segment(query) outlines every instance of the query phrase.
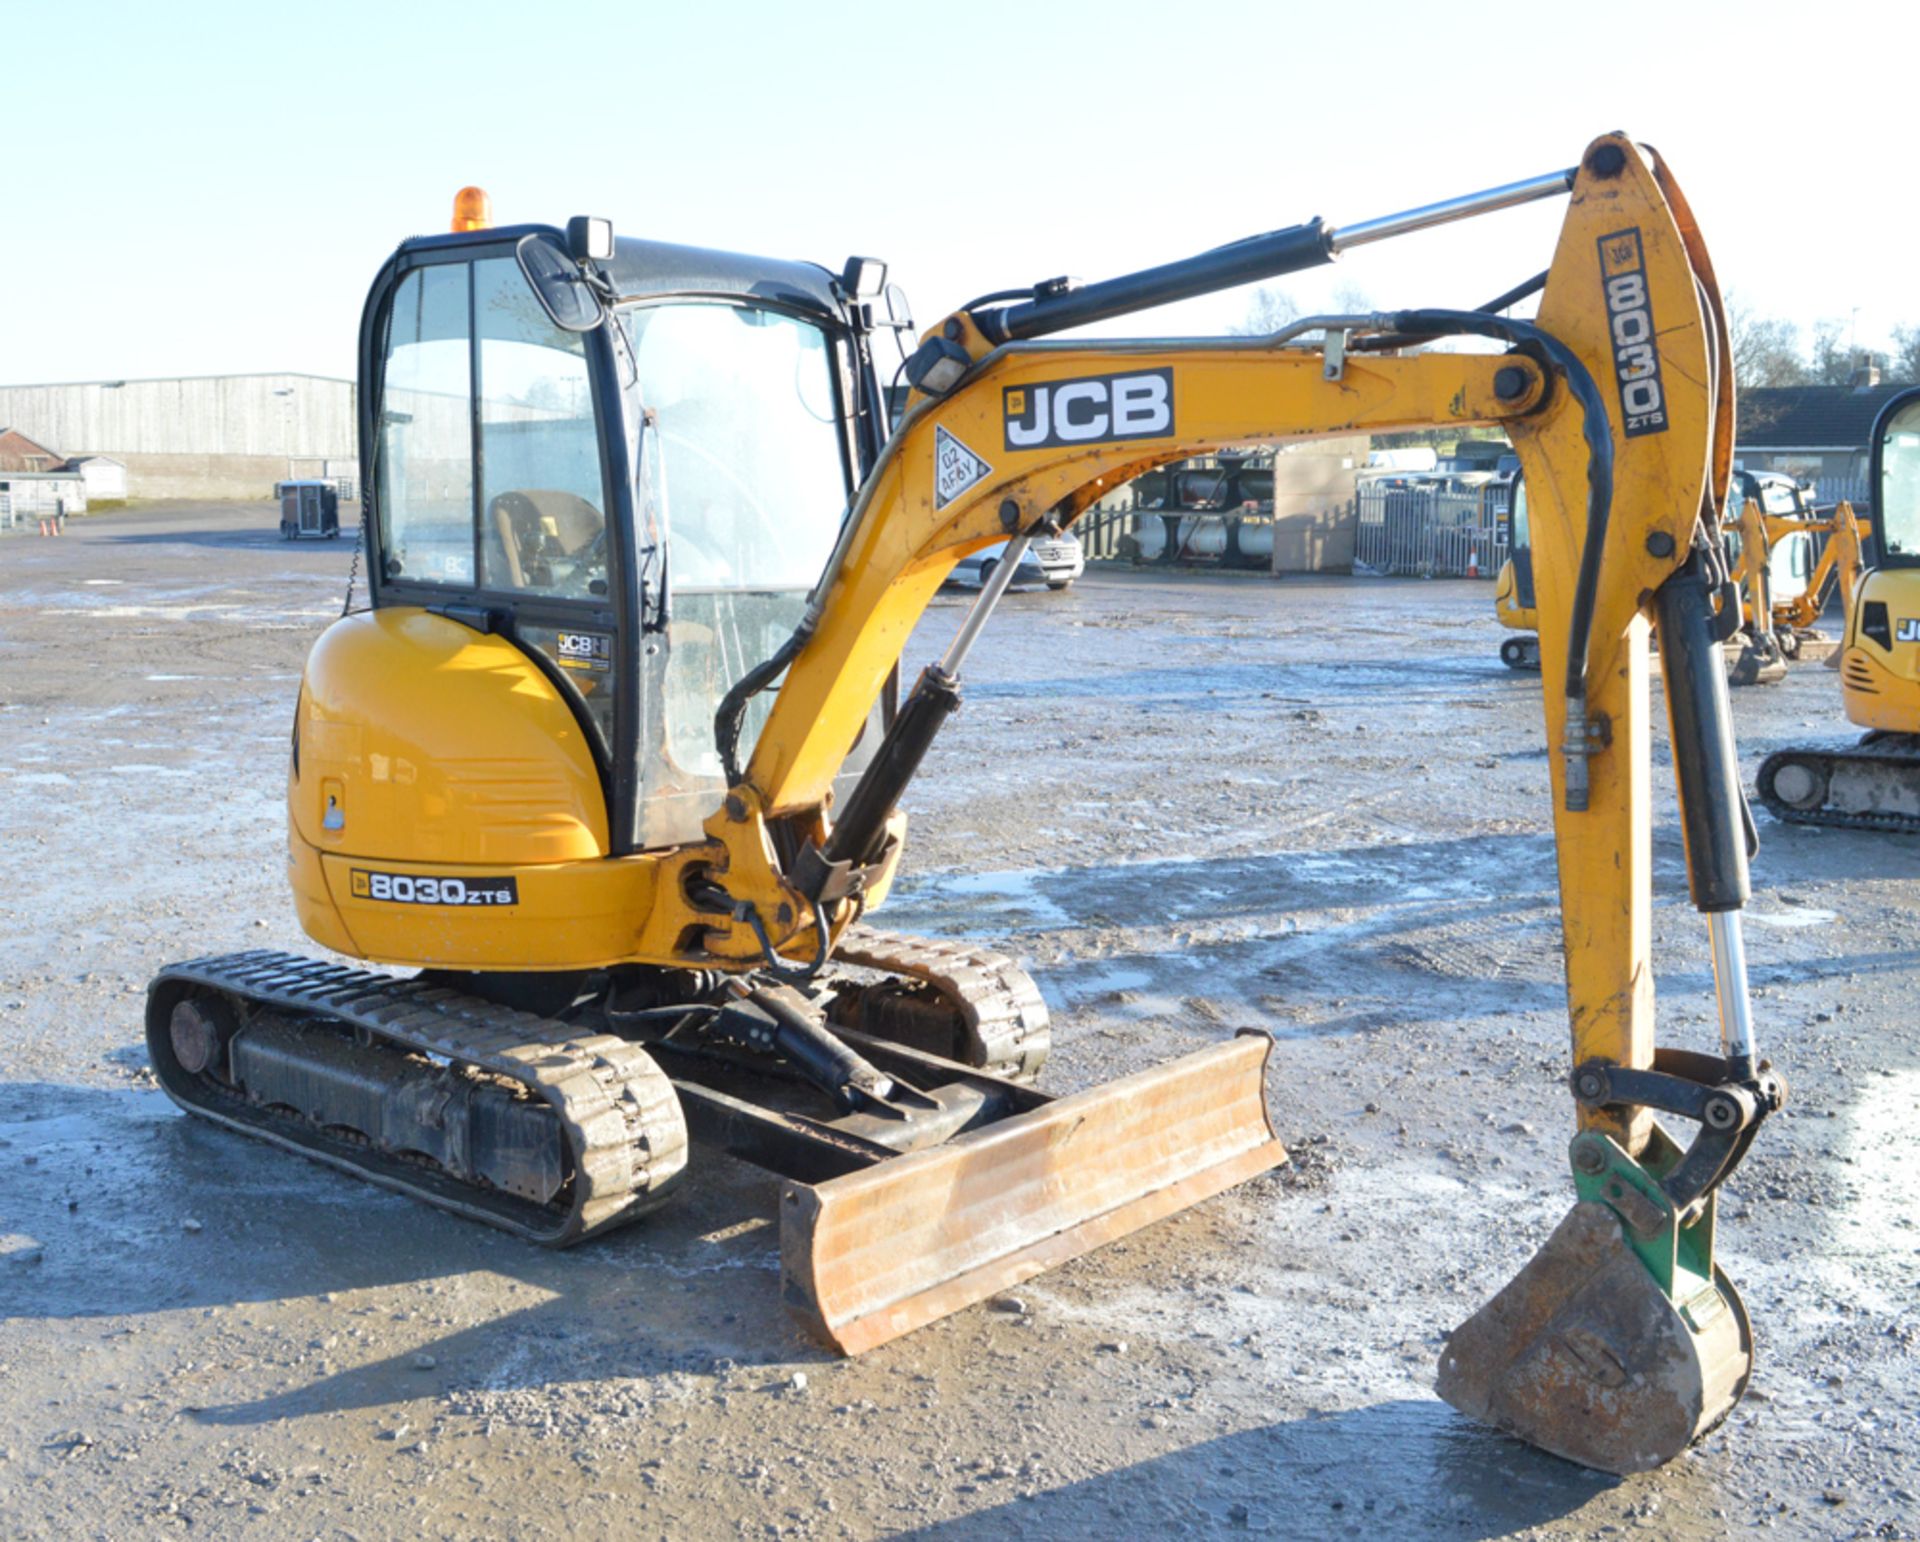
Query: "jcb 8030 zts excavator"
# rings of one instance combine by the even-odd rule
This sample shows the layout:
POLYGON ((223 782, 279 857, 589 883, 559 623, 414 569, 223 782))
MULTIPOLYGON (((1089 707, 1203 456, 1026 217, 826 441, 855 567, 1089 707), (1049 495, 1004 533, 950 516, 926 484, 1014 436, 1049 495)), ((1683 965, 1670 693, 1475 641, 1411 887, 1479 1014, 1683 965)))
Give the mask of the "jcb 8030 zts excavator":
POLYGON ((1317 220, 1121 279, 996 295, 947 316, 906 360, 910 407, 890 430, 870 355, 880 266, 857 258, 842 271, 614 238, 603 221, 469 230, 405 243, 376 278, 362 322, 360 405, 371 606, 337 621, 315 645, 299 694, 288 776, 292 889, 305 930, 336 953, 419 971, 410 977, 260 952, 171 966, 151 986, 148 1043, 165 1088, 191 1111, 544 1243, 571 1243, 632 1219, 667 1195, 695 1146, 727 1150, 780 1173, 786 1299, 818 1335, 851 1353, 906 1331, 1284 1160, 1264 1108, 1265 1036, 1245 1037, 1058 1101, 1036 1092, 1047 1019, 1031 980, 994 952, 872 930, 904 848, 903 791, 959 696, 960 666, 1030 542, 1140 472, 1227 446, 1436 424, 1504 428, 1527 470, 1573 1031, 1577 1205, 1537 1258, 1449 1343, 1440 1388, 1465 1411, 1578 1460, 1620 1472, 1665 1461, 1733 1406, 1751 1366, 1740 1300, 1714 1262, 1715 1193, 1781 1092, 1754 1054, 1739 928, 1748 853, 1716 636, 1726 607, 1705 560, 1728 477, 1733 410, 1718 289, 1684 198, 1653 153, 1608 135, 1574 169, 1340 229, 1317 220), (1322 262, 1372 241, 1548 195, 1570 200, 1535 324, 1451 309, 1312 319, 1264 339, 1042 341, 1066 328, 1322 262), (1647 624, 1659 617, 1694 900, 1709 916, 1722 1013, 1722 1054, 1655 1047, 1651 961, 1647 624), (1003 540, 1011 546, 947 649, 896 710, 891 682, 912 628, 959 557, 1003 540), (1465 333, 1505 352, 1419 352, 1420 343, 1465 333), (1654 1113, 1697 1125, 1684 1148, 1654 1113))

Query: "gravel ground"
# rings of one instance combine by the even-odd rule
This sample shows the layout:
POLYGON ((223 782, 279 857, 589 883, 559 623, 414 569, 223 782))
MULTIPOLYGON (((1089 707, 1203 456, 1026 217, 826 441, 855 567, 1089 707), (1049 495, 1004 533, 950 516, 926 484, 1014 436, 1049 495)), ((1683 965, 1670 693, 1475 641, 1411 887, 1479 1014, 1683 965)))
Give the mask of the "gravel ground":
MULTIPOLYGON (((305 948, 283 886, 285 740, 304 650, 339 609, 352 543, 282 544, 268 507, 173 507, 74 521, 63 539, 0 538, 0 1523, 10 1536, 661 1536, 1098 1536, 1236 1532, 1275 1537, 1729 1536, 1910 1537, 1920 1530, 1919 1130, 1920 840, 1763 826, 1749 936, 1762 1044, 1792 1080, 1794 1098, 1725 1192, 1721 1248, 1761 1339, 1753 1392, 1718 1431, 1660 1473, 1617 1482, 1468 1425, 1430 1391, 1442 1337, 1507 1279, 1568 1206, 1566 1028, 1538 681, 1501 668, 1489 584, 1092 575, 1066 594, 1014 594, 970 663, 968 700, 915 785, 908 868, 883 921, 902 930, 985 938, 1026 960, 1056 1013, 1049 1087, 1071 1091, 1258 1024, 1278 1035, 1272 1098, 1294 1165, 851 1363, 828 1359, 798 1335, 779 1306, 770 1179, 716 1158, 647 1224, 570 1254, 551 1255, 180 1116, 154 1087, 139 1040, 144 981, 163 962, 246 945, 305 948)), ((1668 775, 1661 769, 1654 932, 1665 1041, 1710 1048, 1715 1033, 1705 927, 1687 905, 1668 775)), ((1806 666, 1734 702, 1748 776, 1771 748, 1845 733, 1834 675, 1806 666)), ((934 606, 906 657, 915 671, 958 625, 961 596, 934 606)))

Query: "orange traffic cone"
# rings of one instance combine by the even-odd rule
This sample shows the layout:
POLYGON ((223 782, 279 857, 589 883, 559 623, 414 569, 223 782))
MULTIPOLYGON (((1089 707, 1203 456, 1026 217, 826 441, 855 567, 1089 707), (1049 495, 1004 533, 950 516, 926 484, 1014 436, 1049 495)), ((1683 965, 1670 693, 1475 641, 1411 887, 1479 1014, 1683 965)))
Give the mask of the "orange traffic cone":
POLYGON ((1470 552, 1469 561, 1467 567, 1467 577, 1472 578, 1479 578, 1477 549, 1470 552))

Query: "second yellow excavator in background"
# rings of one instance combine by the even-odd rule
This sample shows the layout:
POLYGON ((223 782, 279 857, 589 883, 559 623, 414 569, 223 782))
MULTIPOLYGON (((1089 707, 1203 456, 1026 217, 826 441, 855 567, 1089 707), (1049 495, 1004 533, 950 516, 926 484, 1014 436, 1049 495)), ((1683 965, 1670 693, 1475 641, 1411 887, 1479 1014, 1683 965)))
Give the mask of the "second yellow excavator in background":
POLYGON ((1738 473, 1724 524, 1729 551, 1746 603, 1750 629, 1770 628, 1772 639, 1783 660, 1837 661, 1837 644, 1814 629, 1837 588, 1843 612, 1851 611, 1854 591, 1864 570, 1865 523, 1857 519, 1851 504, 1842 501, 1823 512, 1808 502, 1793 478, 1769 473, 1738 473))
POLYGON ((1882 408, 1871 434, 1869 480, 1872 500, 1871 565, 1862 566, 1860 534, 1838 534, 1828 553, 1847 565, 1847 614, 1838 657, 1845 716, 1868 732, 1852 744, 1794 746, 1770 754, 1759 768, 1756 791, 1769 812, 1785 822, 1920 834, 1920 386, 1895 396, 1882 408))
MULTIPOLYGON (((903 362, 911 404, 891 426, 871 355, 885 277, 871 258, 828 269, 615 237, 605 220, 497 228, 469 209, 452 234, 405 241, 375 279, 361 325, 359 402, 370 598, 318 638, 300 686, 288 759, 289 873, 301 925, 335 953, 419 971, 410 977, 262 951, 170 965, 149 988, 148 1051, 166 1092, 192 1113, 536 1241, 564 1246, 633 1220, 671 1195, 693 1151, 726 1151, 779 1173, 784 1299, 820 1339, 850 1354, 889 1340, 1285 1160, 1265 1109, 1269 1038, 1256 1033, 1058 1100, 1034 1089, 1048 1035, 1040 994, 1013 961, 971 944, 898 937, 872 928, 904 854, 903 794, 960 699, 960 671, 1026 547, 1141 472, 1229 446, 1432 426, 1502 428, 1526 468, 1572 1039, 1574 1206, 1535 1258, 1446 1344, 1438 1387, 1462 1411, 1574 1460, 1617 1473, 1660 1465, 1729 1412, 1752 1373, 1752 1332, 1716 1254, 1716 1195, 1784 1094, 1754 1045, 1741 927, 1749 852, 1720 652, 1734 605, 1716 530, 1730 472, 1734 405, 1719 287, 1686 199, 1658 156, 1617 133, 1592 142, 1574 168, 1339 228, 1316 220, 1084 288, 1056 281, 990 295, 943 318, 903 362), (1553 196, 1568 202, 1551 267, 1492 306, 1308 318, 1267 337, 1049 340, 1064 330, 1310 266, 1408 232, 1553 196), (1655 1044, 1648 626, 1659 621, 1690 889, 1706 919, 1722 1028, 1718 1053, 1655 1044), (916 624, 958 559, 1003 541, 1008 549, 944 653, 896 705, 893 683, 916 624), (1534 322, 1498 313, 1538 292, 1534 322), (1422 350, 1464 336, 1495 352, 1422 350), (1684 1145, 1656 1115, 1694 1127, 1684 1145)), ((1460 1095, 1499 1095, 1462 1046, 1460 1095)))
MULTIPOLYGON (((1783 475, 1734 471, 1720 527, 1726 563, 1745 610, 1726 658, 1730 685, 1774 684, 1785 677, 1788 660, 1829 658, 1832 644, 1814 629, 1836 586, 1847 609, 1862 571, 1864 528, 1844 501, 1823 515, 1805 502, 1797 484, 1783 475)), ((1539 668, 1524 477, 1515 479, 1507 524, 1509 554, 1496 576, 1495 611, 1502 624, 1515 634, 1502 640, 1499 655, 1511 669, 1530 670, 1539 668)))

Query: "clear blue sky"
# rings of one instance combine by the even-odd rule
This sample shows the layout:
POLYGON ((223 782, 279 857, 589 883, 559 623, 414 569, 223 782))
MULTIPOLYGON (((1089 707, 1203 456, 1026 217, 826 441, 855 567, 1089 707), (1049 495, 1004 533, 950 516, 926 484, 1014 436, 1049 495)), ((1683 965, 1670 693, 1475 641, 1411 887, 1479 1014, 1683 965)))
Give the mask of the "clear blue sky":
MULTIPOLYGON (((1063 272, 1096 279, 1318 214, 1345 224, 1570 164, 1594 134, 1621 127, 1662 150, 1687 189, 1725 285, 1764 314, 1857 325, 1860 344, 1883 346, 1895 324, 1920 324, 1920 203, 1913 198, 1911 78, 1920 28, 1910 3, 1517 5, 1171 3, 914 5, 573 3, 111 3, 64 0, 9 11, 0 127, 9 151, 8 227, 0 249, 0 383, 284 369, 350 375, 359 306, 373 271, 399 238, 444 227, 458 186, 487 186, 501 221, 609 214, 622 232, 828 262, 855 251, 887 257, 924 323, 977 292, 1063 272)), ((1360 251, 1291 287, 1304 309, 1324 308, 1343 284, 1382 306, 1476 303, 1546 264, 1558 215, 1551 205, 1360 251)), ((1246 294, 1231 293, 1126 323, 1122 331, 1220 331, 1245 314, 1246 294)))

